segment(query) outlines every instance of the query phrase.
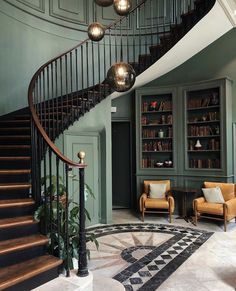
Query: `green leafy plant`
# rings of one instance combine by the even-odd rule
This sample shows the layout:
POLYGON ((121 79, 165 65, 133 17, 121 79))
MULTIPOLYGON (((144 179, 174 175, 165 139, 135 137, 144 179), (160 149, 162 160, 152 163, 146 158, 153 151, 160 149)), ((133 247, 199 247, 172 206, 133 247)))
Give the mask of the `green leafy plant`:
MULTIPOLYGON (((34 219, 41 222, 41 224, 45 226, 47 236, 49 237, 49 250, 55 255, 64 260, 65 263, 68 259, 69 269, 73 269, 73 258, 79 259, 78 251, 79 245, 79 204, 70 200, 68 202, 69 206, 68 213, 68 235, 69 239, 68 244, 68 255, 66 248, 66 188, 63 183, 63 179, 59 176, 59 186, 57 192, 57 177, 53 175, 50 180, 50 176, 43 177, 41 180, 41 185, 46 188, 42 195, 42 203, 34 213, 34 219), (51 181, 51 185, 47 186, 47 180, 51 181), (57 203, 58 199, 60 203, 57 203)), ((89 195, 94 198, 94 194, 89 186, 85 183, 85 198, 89 195)), ((87 240, 94 242, 97 248, 99 247, 98 242, 94 235, 90 235, 87 240)), ((86 219, 91 220, 89 213, 85 208, 86 219)), ((78 181, 75 175, 68 176, 74 181, 78 181)), ((89 258, 89 251, 88 256, 89 258)))

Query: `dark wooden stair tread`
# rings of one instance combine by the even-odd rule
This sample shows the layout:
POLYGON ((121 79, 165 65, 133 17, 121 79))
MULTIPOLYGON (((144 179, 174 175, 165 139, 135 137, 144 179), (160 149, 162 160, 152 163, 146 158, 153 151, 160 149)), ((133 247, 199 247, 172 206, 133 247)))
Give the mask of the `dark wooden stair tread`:
POLYGON ((19 175, 30 174, 31 172, 31 170, 29 169, 0 169, 0 175, 15 175, 13 174, 19 175))
POLYGON ((27 225, 34 224, 38 223, 34 218, 33 216, 22 216, 18 217, 8 218, 0 219, 0 230, 3 229, 15 227, 27 225))
POLYGON ((35 204, 35 201, 31 198, 26 198, 24 199, 12 199, 0 200, 0 209, 2 208, 19 207, 23 207, 33 205, 35 204))
POLYGON ((13 124, 13 123, 17 124, 21 124, 24 123, 22 124, 29 123, 30 123, 30 119, 27 120, 23 119, 19 120, 15 119, 8 119, 10 120, 6 119, 8 120, 3 119, 5 120, 0 120, 0 124, 3 123, 8 123, 13 124))
POLYGON ((27 156, 8 156, 6 157, 0 157, 0 161, 27 161, 31 160, 31 157, 27 156))
POLYGON ((29 189, 31 186, 31 184, 29 183, 0 183, 0 190, 16 190, 29 189))
POLYGON ((1 268, 0 271, 0 290, 13 286, 21 282, 31 278, 44 272, 54 268, 62 264, 62 260, 59 259, 50 255, 45 255, 36 258, 19 263, 5 268, 1 268))
POLYGON ((14 252, 22 250, 29 248, 32 248, 40 245, 44 245, 48 243, 49 239, 45 236, 40 234, 36 234, 30 236, 22 237, 8 240, 0 241, 0 255, 5 255, 5 254, 14 252))

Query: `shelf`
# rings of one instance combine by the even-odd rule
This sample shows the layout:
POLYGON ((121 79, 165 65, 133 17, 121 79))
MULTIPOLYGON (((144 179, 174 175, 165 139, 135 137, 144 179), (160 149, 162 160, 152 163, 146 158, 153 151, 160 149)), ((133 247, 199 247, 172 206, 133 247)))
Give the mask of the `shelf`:
POLYGON ((204 110, 209 109, 220 108, 220 105, 216 105, 212 106, 200 107, 191 108, 187 108, 187 111, 198 110, 204 110))
POLYGON ((220 150, 219 150, 188 150, 188 152, 193 153, 200 153, 198 152, 203 153, 218 152, 220 152, 220 150))
POLYGON ((169 126, 169 127, 173 125, 171 124, 149 124, 147 125, 142 125, 142 127, 155 127, 153 126, 157 127, 155 126, 160 127, 165 126, 169 126))
POLYGON ((188 125, 194 125, 203 124, 214 123, 218 123, 221 121, 219 120, 212 120, 210 121, 203 121, 191 122, 187 122, 188 125))
POLYGON ((142 140, 162 140, 169 139, 173 139, 173 137, 162 137, 164 138, 156 137, 152 137, 154 138, 150 137, 148 138, 142 138, 142 140))
POLYGON ((219 139, 220 135, 208 135, 206 136, 187 136, 188 139, 193 139, 208 138, 217 138, 218 137, 219 139))
POLYGON ((172 113, 172 110, 164 110, 162 111, 142 111, 141 114, 147 114, 162 113, 172 113))
POLYGON ((163 151, 141 151, 144 153, 172 153, 172 151, 165 151, 161 150, 163 151))

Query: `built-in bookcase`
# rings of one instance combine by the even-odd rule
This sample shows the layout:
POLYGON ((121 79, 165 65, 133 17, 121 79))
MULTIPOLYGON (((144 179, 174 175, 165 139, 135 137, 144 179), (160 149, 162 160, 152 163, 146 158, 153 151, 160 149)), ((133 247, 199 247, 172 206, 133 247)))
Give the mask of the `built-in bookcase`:
POLYGON ((198 90, 191 90, 186 92, 186 102, 187 142, 187 148, 188 164, 189 168, 221 169, 221 118, 220 109, 221 103, 220 88, 217 87, 198 90))

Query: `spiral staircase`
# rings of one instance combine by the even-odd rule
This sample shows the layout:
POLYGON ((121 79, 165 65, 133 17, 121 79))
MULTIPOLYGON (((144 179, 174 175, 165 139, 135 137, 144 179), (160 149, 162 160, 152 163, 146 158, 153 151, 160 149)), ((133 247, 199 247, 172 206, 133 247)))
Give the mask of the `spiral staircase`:
MULTIPOLYGON (((52 229, 50 224, 42 228, 34 218, 34 212, 37 206, 45 203, 42 194, 45 189, 51 185, 52 174, 57 176, 57 187, 59 187, 59 176, 63 176, 68 185, 68 172, 72 167, 84 169, 83 163, 75 163, 63 155, 53 142, 66 129, 109 95, 116 96, 111 87, 106 83, 105 76, 106 69, 114 62, 124 60, 131 64, 138 75, 137 81, 142 83, 145 78, 144 74, 150 69, 154 71, 155 65, 160 63, 167 54, 181 43, 201 20, 207 19, 207 15, 214 7, 216 0, 196 0, 187 6, 186 10, 180 12, 174 16, 174 22, 168 24, 164 23, 157 23, 147 34, 142 31, 130 31, 128 24, 140 13, 146 9, 152 0, 145 0, 133 9, 127 17, 121 18, 106 28, 106 34, 103 47, 90 41, 86 40, 71 50, 51 60, 42 66, 34 75, 29 87, 29 107, 0 117, 0 210, 0 290, 30 290, 58 276, 58 271, 63 261, 47 248, 49 241, 47 235, 52 229), (40 185, 41 176, 49 176, 48 185, 40 185), (89 77, 89 72, 92 67, 92 77, 89 77), (103 56, 103 63, 100 63, 101 56, 103 56)), ((68 227, 60 232, 68 239, 68 227)), ((55 201, 51 192, 50 202, 55 201)), ((81 249, 80 254, 84 254, 85 250, 81 249)), ((79 235, 84 236, 84 229, 79 235)), ((70 267, 66 266, 67 275, 70 267)), ((61 213, 57 212, 58 220, 61 213)), ((81 269, 86 266, 80 265, 81 269)))

